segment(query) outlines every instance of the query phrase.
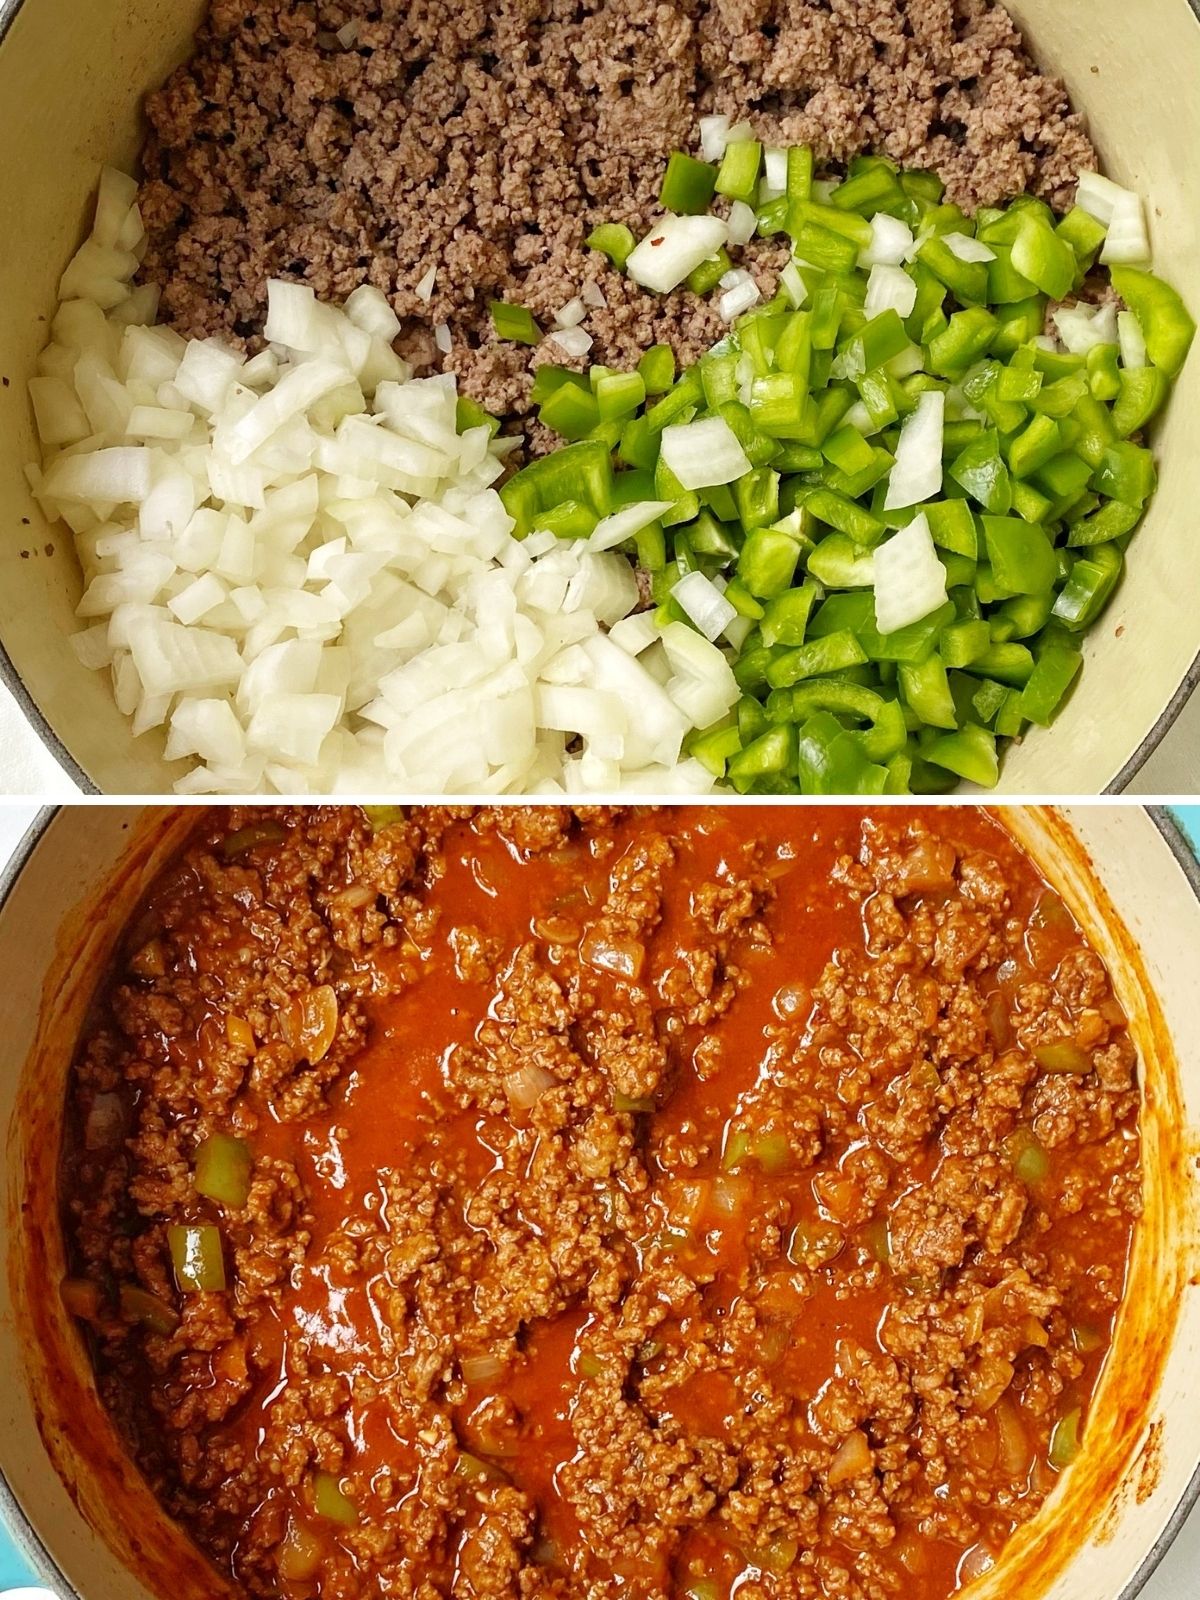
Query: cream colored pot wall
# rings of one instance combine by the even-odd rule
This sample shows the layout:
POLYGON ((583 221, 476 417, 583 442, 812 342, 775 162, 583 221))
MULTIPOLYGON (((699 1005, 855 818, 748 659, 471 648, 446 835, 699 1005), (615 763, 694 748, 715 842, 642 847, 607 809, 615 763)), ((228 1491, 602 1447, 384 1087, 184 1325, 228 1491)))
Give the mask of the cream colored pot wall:
MULTIPOLYGON (((102 676, 82 669, 66 642, 80 588, 68 533, 47 527, 30 497, 21 468, 37 454, 23 382, 44 339, 59 273, 80 238, 100 162, 133 163, 138 144, 139 100, 184 54, 203 5, 187 0, 0 0, 0 28, 11 19, 0 45, 0 214, 6 225, 0 259, 0 376, 0 511, 0 640, 18 679, 81 771, 106 793, 155 793, 171 787, 157 735, 132 743, 102 676)), ((1098 630, 1088 638, 1086 679, 1048 737, 1036 731, 1005 765, 1004 789, 1013 793, 1099 793, 1117 780, 1160 721, 1200 652, 1194 507, 1200 500, 1200 454, 1194 444, 1200 409, 1200 357, 1193 357, 1182 377, 1161 433, 1163 479, 1126 580, 1098 630)), ((1043 63, 1065 77, 1113 176, 1152 196, 1156 262, 1200 310, 1200 263, 1195 223, 1200 203, 1200 23, 1186 0, 1015 0, 1011 7, 1043 63)))
MULTIPOLYGON (((1198 890, 1151 815, 1133 807, 1079 807, 1061 815, 1033 810, 1010 813, 1012 827, 1071 905, 1113 974, 1143 1061, 1146 1093, 1143 1127, 1148 1199, 1115 1348, 1091 1415, 1088 1449, 1044 1511, 1016 1539, 1002 1564, 971 1593, 974 1600, 1131 1600, 1165 1534, 1193 1497, 1200 1451, 1196 1374, 1200 1367, 1200 1293, 1196 1273, 1200 1209, 1195 1155, 1200 1145, 1200 1015, 1194 1001, 1200 926, 1198 890)), ((156 1600, 214 1600, 222 1587, 161 1515, 119 1448, 91 1388, 80 1340, 61 1310, 54 1286, 63 1269, 57 1232, 30 1226, 29 1201, 54 1187, 63 1075, 85 1006, 113 936, 181 828, 179 813, 79 806, 59 811, 34 849, 0 910, 0 1032, 7 1050, 0 1076, 0 1123, 7 1131, 0 1173, 6 1221, 0 1236, 0 1270, 11 1289, 10 1309, 0 1321, 0 1470, 16 1500, 4 1508, 45 1578, 62 1588, 66 1579, 84 1600, 153 1600, 152 1592, 131 1576, 122 1556, 150 1575, 156 1600), (120 1480, 118 1491, 78 1460, 65 1439, 80 1426, 120 1480), (53 1468, 48 1447, 71 1482, 69 1491, 53 1468)))

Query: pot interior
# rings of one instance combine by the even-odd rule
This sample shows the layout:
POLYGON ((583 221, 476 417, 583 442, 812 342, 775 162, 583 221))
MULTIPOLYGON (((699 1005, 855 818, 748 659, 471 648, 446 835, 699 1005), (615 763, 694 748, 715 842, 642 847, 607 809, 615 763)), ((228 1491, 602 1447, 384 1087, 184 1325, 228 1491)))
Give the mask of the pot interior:
MULTIPOLYGON (((10 599, 0 631, 12 683, 29 711, 61 741, 60 758, 105 793, 168 792, 175 775, 163 760, 160 733, 133 740, 111 697, 106 676, 83 669, 67 643, 81 586, 66 528, 47 526, 28 491, 22 468, 38 454, 24 384, 45 337, 59 274, 83 234, 100 164, 109 160, 133 170, 140 139, 138 100, 186 55, 203 0, 11 0, 0 8, 0 141, 21 156, 0 166, 0 214, 22 220, 7 236, 0 280, 7 312, 0 330, 0 525, 5 531, 0 567, 10 599)), ((1036 730, 1007 758, 1000 790, 1011 793, 1101 793, 1148 752, 1139 752, 1200 654, 1200 616, 1179 573, 1191 570, 1191 508, 1200 497, 1200 458, 1189 445, 1200 410, 1200 360, 1186 365, 1160 430, 1161 483, 1122 584, 1100 627, 1087 636, 1084 681, 1049 735, 1036 730)), ((1010 9, 1042 62, 1065 79, 1113 177, 1149 196, 1156 263, 1195 308, 1200 305, 1200 257, 1195 250, 1193 219, 1200 210, 1200 165, 1180 157, 1200 145, 1200 24, 1186 0, 1140 0, 1134 25, 1127 0, 1013 0, 1010 9)))
MULTIPOLYGON (((57 1288, 65 1267, 56 1215, 59 1142, 65 1073, 94 989, 124 920, 193 821, 186 808, 72 808, 58 811, 31 853, 0 913, 0 968, 10 975, 0 999, 0 1016, 14 1065, 0 1084, 0 1111, 8 1128, 4 1178, 8 1223, 0 1244, 14 1312, 0 1327, 0 1465, 15 1501, 8 1509, 31 1558, 50 1581, 71 1583, 88 1600, 199 1600, 225 1590, 182 1534, 164 1518, 120 1445, 94 1391, 81 1339, 61 1309, 57 1288)), ((1146 1198, 1114 1349, 1095 1401, 1089 1436, 1104 1445, 1085 1452, 1041 1513, 1009 1545, 1002 1563, 971 1592, 983 1600, 1019 1593, 1031 1600, 1093 1600, 1099 1595, 1133 1594, 1137 1576, 1196 1489, 1197 1449, 1192 1425, 1195 1360, 1200 1352, 1200 1298, 1195 1271, 1200 1218, 1195 1152, 1200 1145, 1200 1024, 1191 1001, 1194 979, 1190 954, 1200 943, 1200 876, 1189 856, 1187 871, 1152 814, 1131 808, 1078 807, 1065 814, 1039 808, 1009 809, 1006 822, 1072 908, 1111 973, 1143 1062, 1146 1198)))

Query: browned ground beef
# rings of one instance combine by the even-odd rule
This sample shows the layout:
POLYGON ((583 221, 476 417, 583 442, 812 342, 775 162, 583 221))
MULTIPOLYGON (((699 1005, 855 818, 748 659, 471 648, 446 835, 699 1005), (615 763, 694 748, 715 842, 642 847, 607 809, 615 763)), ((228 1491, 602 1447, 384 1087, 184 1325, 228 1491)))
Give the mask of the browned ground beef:
MULTIPOLYGON (((672 342, 681 360, 692 360, 723 331, 712 304, 681 292, 661 300, 635 288, 581 248, 589 227, 604 219, 646 227, 669 150, 695 147, 698 116, 712 109, 751 119, 768 140, 807 141, 836 162, 870 146, 906 165, 936 169, 962 204, 991 203, 1027 188, 1058 200, 1094 153, 1061 83, 1035 69, 1007 12, 986 0, 496 0, 215 0, 191 58, 150 101, 142 206, 150 237, 146 273, 164 286, 163 316, 185 334, 254 336, 263 321, 267 277, 303 278, 324 298, 341 299, 366 279, 385 290, 408 327, 407 352, 423 363, 437 362, 427 324, 445 320, 455 340, 449 363, 469 394, 500 415, 525 406, 530 353, 495 339, 486 307, 492 298, 514 299, 547 318, 592 278, 601 283, 609 308, 589 315, 593 361, 628 367, 652 341, 672 342), (413 291, 429 265, 437 265, 436 293, 427 309, 413 291), (334 31, 356 21, 354 45, 342 50, 334 31)), ((771 249, 758 252, 764 285, 771 275, 771 249)))
POLYGON ((373 832, 356 807, 213 813, 127 932, 73 1074, 66 1200, 75 1305, 90 1323, 101 1391, 160 1498, 247 1593, 290 1600, 682 1600, 946 1600, 964 1555, 996 1552, 1056 1482, 1048 1442, 1059 1418, 1084 1416, 1111 1335, 1140 1188, 1135 1054, 1103 966, 1002 828, 984 812, 732 807, 648 812, 417 809, 373 832), (244 1205, 203 1198, 192 1180, 198 1145, 215 1135, 242 1139, 253 1161, 244 1205), (167 1246, 168 1227, 220 1230, 226 1286, 180 1292, 167 1246), (339 1477, 358 1520, 320 1515, 319 1474, 339 1477))

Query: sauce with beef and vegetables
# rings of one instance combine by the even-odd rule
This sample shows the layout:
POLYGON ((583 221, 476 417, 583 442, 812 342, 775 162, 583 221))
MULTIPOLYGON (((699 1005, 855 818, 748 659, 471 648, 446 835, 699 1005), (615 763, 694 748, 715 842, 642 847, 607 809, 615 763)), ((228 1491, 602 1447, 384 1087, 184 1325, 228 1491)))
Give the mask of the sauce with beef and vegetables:
POLYGON ((1088 1406, 1113 1333, 1140 1196, 1137 1059, 1106 972, 1060 901, 994 817, 976 808, 369 809, 312 808, 210 812, 127 931, 72 1073, 62 1183, 72 1275, 62 1292, 87 1329, 101 1394, 163 1505, 245 1594, 299 1600, 573 1597, 639 1600, 942 1600, 988 1568, 1088 1439, 1088 1406))

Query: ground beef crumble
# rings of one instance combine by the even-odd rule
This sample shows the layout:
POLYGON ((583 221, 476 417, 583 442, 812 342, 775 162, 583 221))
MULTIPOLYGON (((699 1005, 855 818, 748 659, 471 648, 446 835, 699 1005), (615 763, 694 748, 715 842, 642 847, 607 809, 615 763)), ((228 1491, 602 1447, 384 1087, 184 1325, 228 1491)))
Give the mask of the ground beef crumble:
MULTIPOLYGON (((593 361, 627 367, 656 339, 673 344, 681 361, 693 360, 724 331, 711 304, 681 291, 662 299, 643 293, 582 248, 588 230, 600 220, 647 226, 670 149, 694 149, 699 115, 715 110, 750 119, 767 140, 812 142, 823 160, 842 161, 868 147, 943 176, 951 198, 971 208, 1031 189, 1059 202, 1094 152, 1060 82, 1035 68, 1008 13, 987 0, 501 0, 493 6, 432 0, 214 0, 191 57, 149 101, 141 206, 149 235, 146 275, 163 286, 162 317, 187 336, 223 333, 253 341, 262 324, 268 276, 303 279, 325 298, 339 300, 365 280, 385 291, 406 324, 405 352, 423 367, 439 364, 430 325, 447 322, 455 344, 447 363, 467 393, 499 415, 526 409, 529 350, 496 341, 486 306, 495 297, 529 305, 545 322, 589 280, 600 282, 608 307, 589 314, 593 361), (414 291, 429 266, 438 272, 428 307, 414 291)), ((770 288, 777 250, 757 250, 755 269, 770 288)))
POLYGON ((779 1600, 945 1600, 964 1549, 999 1546, 1054 1485, 1046 1445, 1058 1417, 1087 1403, 1121 1295, 1124 1253, 1139 1207, 1136 1058, 1104 967, 998 825, 962 809, 939 816, 843 811, 815 826, 794 809, 427 808, 370 822, 354 807, 213 813, 128 929, 73 1071, 64 1203, 73 1271, 102 1289, 90 1329, 101 1392, 160 1499, 246 1594, 301 1600, 402 1596, 415 1600, 671 1600, 688 1592, 779 1600), (253 1150, 252 1186, 242 1208, 204 1202, 191 1182, 196 1144, 216 1131, 237 1133, 253 1150), (177 1223, 220 1225, 228 1290, 177 1293, 165 1230, 177 1223), (339 1477, 358 1510, 352 1525, 313 1517, 314 1472, 339 1477), (156 1331, 116 1286, 148 1291, 179 1323, 156 1331), (1083 1052, 1078 1071, 1044 1071, 1037 1049, 1069 1039, 1083 1052))

